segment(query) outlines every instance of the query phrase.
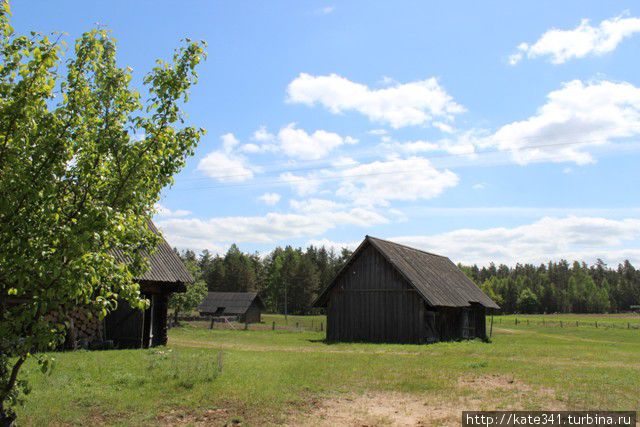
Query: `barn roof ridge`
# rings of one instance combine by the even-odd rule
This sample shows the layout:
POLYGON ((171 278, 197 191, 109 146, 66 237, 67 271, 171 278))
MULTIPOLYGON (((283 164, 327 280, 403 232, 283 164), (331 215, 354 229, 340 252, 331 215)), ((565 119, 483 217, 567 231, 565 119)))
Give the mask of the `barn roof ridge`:
MULTIPOLYGON (((150 282, 174 285, 180 285, 184 292, 184 285, 193 283, 194 279, 179 256, 168 243, 152 221, 148 220, 148 228, 159 237, 160 241, 156 247, 151 253, 144 251, 144 255, 148 258, 149 268, 139 277, 134 278, 140 282, 150 282)), ((119 262, 126 263, 131 262, 126 255, 121 251, 113 248, 110 252, 119 262)))
POLYGON ((313 305, 323 304, 330 290, 348 267, 361 254, 366 242, 376 249, 408 283, 415 288, 426 301, 432 306, 455 307, 467 307, 476 302, 488 308, 499 308, 499 306, 481 291, 448 257, 427 252, 401 244, 367 235, 363 241, 354 252, 347 262, 330 283, 321 293, 316 300, 313 305))
POLYGON ((409 246, 405 244, 398 243, 390 240, 384 239, 369 235, 366 235, 365 238, 376 240, 392 244, 397 246, 401 246, 410 250, 421 252, 429 255, 436 256, 444 258, 449 259, 447 256, 438 254, 421 249, 409 246))

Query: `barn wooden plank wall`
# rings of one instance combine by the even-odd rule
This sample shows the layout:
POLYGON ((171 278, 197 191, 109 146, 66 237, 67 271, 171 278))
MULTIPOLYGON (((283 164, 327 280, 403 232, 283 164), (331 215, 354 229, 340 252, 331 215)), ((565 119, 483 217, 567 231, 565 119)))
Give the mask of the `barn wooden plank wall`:
POLYGON ((352 264, 331 291, 331 299, 329 297, 328 340, 335 341, 401 342, 425 342, 425 324, 417 319, 423 319, 425 309, 423 299, 385 259, 379 252, 369 246, 352 264))

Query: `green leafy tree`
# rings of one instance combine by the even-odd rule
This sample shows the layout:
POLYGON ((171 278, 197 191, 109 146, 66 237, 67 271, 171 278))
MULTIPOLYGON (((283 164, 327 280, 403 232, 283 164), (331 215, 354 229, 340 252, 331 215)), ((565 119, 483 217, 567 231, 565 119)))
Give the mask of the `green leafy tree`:
POLYGON ((517 304, 518 310, 523 313, 536 313, 538 306, 538 299, 534 292, 527 288, 524 288, 520 293, 518 297, 517 304))
POLYGON ((106 31, 91 31, 79 37, 64 67, 60 58, 64 46, 60 40, 36 33, 26 36, 15 34, 9 22, 9 4, 3 0, 0 12, 0 222, 0 425, 11 424, 15 417, 15 408, 28 386, 20 377, 20 369, 31 354, 36 354, 45 372, 50 362, 42 353, 59 345, 65 336, 66 314, 83 306, 102 317, 115 308, 119 298, 138 308, 143 308, 149 303, 141 298, 138 285, 132 280, 148 267, 142 250, 153 250, 158 238, 148 229, 148 221, 162 189, 172 183, 172 176, 181 169, 202 134, 202 130, 184 125, 180 107, 197 78, 194 70, 204 55, 203 44, 186 41, 185 46, 176 50, 171 62, 158 61, 157 66, 143 79, 149 94, 144 98, 129 88, 131 69, 117 67, 115 42, 106 31), (112 255, 118 251, 131 261, 124 265, 112 255))
POLYGON ((178 321, 179 313, 194 310, 203 300, 207 294, 208 291, 206 283, 202 280, 198 280, 187 286, 186 292, 182 293, 173 293, 169 300, 169 308, 174 309, 174 324, 177 325, 178 321))
POLYGON ((182 259, 195 281, 195 282, 187 286, 186 292, 182 293, 175 293, 171 295, 168 304, 169 308, 173 309, 174 321, 175 326, 179 323, 178 319, 181 312, 187 312, 195 309, 203 300, 207 294, 207 284, 202 278, 202 273, 198 262, 193 251, 187 251, 180 255, 182 259))

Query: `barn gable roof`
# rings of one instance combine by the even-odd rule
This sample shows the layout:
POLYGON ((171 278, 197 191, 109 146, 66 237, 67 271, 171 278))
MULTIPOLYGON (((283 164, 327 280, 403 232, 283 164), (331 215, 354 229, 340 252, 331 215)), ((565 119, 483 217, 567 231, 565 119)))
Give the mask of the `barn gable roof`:
POLYGON ((449 258, 374 237, 366 236, 364 240, 347 263, 330 284, 320 295, 316 301, 315 305, 322 306, 326 304, 329 291, 341 275, 366 246, 371 245, 403 276, 408 283, 414 287, 431 306, 456 307, 466 307, 473 303, 477 303, 488 308, 499 308, 499 306, 481 291, 449 258))
MULTIPOLYGON (((150 282, 163 283, 184 286, 184 284, 195 282, 193 278, 178 255, 170 246, 156 227, 153 222, 149 221, 149 227, 153 232, 159 236, 161 240, 156 249, 151 255, 145 254, 149 259, 149 268, 142 276, 134 278, 140 282, 150 282)), ((112 253, 120 262, 128 262, 123 253, 117 250, 113 250, 112 253)))
POLYGON ((263 301, 256 292, 209 292, 197 309, 201 313, 214 313, 222 315, 240 315, 245 313, 254 301, 263 309, 265 308, 263 301))

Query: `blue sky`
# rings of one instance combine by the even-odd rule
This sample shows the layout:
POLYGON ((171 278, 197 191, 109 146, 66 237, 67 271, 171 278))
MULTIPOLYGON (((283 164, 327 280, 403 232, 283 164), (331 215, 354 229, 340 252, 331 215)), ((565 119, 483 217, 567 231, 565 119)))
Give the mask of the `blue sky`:
POLYGON ((445 254, 460 262, 538 262, 559 258, 640 262, 640 167, 640 65, 640 9, 632 2, 378 2, 250 1, 13 2, 13 24, 18 31, 66 31, 70 40, 98 24, 107 26, 118 40, 120 64, 134 68, 136 87, 157 58, 167 58, 184 37, 207 40, 209 58, 199 70, 200 80, 185 108, 190 123, 206 128, 208 132, 172 188, 164 192, 155 220, 174 246, 223 251, 234 241, 244 250, 265 252, 277 245, 354 245, 368 233, 445 254))

